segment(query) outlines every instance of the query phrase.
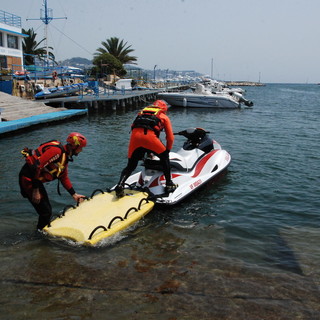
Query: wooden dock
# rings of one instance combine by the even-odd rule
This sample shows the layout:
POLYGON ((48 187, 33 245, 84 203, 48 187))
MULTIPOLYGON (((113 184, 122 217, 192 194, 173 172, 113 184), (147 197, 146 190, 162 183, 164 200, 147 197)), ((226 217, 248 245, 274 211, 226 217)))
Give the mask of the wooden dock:
POLYGON ((111 108, 114 110, 118 107, 123 107, 127 105, 132 106, 138 106, 152 101, 156 99, 158 93, 162 91, 158 89, 152 89, 148 90, 137 90, 125 91, 125 92, 109 90, 103 91, 98 94, 89 94, 84 95, 80 94, 76 96, 61 97, 57 98, 49 98, 36 100, 51 106, 63 108, 78 108, 76 109, 84 108, 89 110, 93 108, 94 109, 111 108))
POLYGON ((62 121, 67 119, 85 115, 91 110, 108 109, 116 110, 119 107, 138 107, 144 105, 157 99, 157 94, 161 91, 155 89, 151 90, 137 90, 121 92, 117 91, 108 91, 97 94, 90 94, 64 97, 38 100, 31 100, 13 96, 0 91, 0 137, 1 137, 33 127, 51 122, 62 121))
POLYGON ((44 101, 39 102, 10 95, 6 93, 0 92, 0 117, 2 121, 9 121, 21 119, 37 115, 55 112, 59 111, 66 110, 65 108, 53 108, 45 104, 44 101))

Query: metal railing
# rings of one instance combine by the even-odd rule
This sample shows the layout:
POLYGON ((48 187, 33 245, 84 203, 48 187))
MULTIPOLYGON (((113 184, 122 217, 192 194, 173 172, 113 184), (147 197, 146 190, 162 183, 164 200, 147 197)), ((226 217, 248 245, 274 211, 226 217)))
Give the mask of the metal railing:
POLYGON ((2 10, 0 10, 0 23, 4 23, 4 24, 12 26, 21 28, 21 17, 18 16, 4 11, 2 10))

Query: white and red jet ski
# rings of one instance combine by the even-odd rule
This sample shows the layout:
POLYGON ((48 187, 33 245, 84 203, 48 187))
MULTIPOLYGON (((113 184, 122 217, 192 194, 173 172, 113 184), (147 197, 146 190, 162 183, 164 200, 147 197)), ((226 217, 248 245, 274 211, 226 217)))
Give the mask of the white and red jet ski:
POLYGON ((142 189, 148 192, 155 202, 159 204, 172 205, 176 204, 207 183, 225 172, 231 161, 231 155, 225 150, 223 150, 219 143, 208 136, 208 132, 200 128, 190 128, 174 134, 181 135, 187 138, 181 149, 176 152, 170 152, 169 156, 170 160, 172 180, 177 187, 172 193, 165 193, 165 180, 159 158, 153 155, 149 155, 143 162, 143 170, 130 176, 126 181, 127 185, 134 189, 142 189))

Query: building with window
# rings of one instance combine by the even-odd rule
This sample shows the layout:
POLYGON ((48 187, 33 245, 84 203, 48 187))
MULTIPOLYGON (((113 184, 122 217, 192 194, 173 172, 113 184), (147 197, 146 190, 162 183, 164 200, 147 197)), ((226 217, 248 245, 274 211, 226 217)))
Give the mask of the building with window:
POLYGON ((21 17, 15 15, 4 11, 0 9, 0 74, 4 70, 9 70, 13 72, 22 70, 23 66, 23 60, 22 39, 28 35, 22 34, 21 17))

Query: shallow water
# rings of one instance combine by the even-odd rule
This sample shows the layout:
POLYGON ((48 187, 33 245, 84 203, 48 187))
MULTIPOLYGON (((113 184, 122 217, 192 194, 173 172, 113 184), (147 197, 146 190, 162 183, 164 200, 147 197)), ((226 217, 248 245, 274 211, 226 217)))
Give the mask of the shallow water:
MULTIPOLYGON (((80 248, 68 243, 44 238, 35 232, 37 217, 31 206, 19 195, 17 176, 23 161, 19 152, 25 146, 34 147, 53 138, 63 140, 70 131, 79 131, 86 135, 90 144, 70 166, 70 177, 78 193, 89 195, 94 189, 109 187, 117 182, 120 171, 125 165, 130 126, 137 110, 127 108, 90 114, 83 118, 0 139, 0 241, 1 271, 0 310, 5 319, 267 319, 319 319, 320 254, 319 249, 320 202, 319 143, 320 87, 315 85, 299 85, 271 84, 264 87, 247 88, 247 98, 254 101, 255 106, 250 109, 213 111, 199 110, 171 109, 169 113, 175 131, 198 126, 205 128, 233 157, 227 174, 217 184, 207 187, 178 206, 166 209, 156 208, 134 227, 94 248, 80 248)), ((56 193, 57 183, 47 184, 55 214, 73 201, 64 190, 61 197, 56 193)), ((175 150, 182 144, 183 137, 176 137, 175 150)))

